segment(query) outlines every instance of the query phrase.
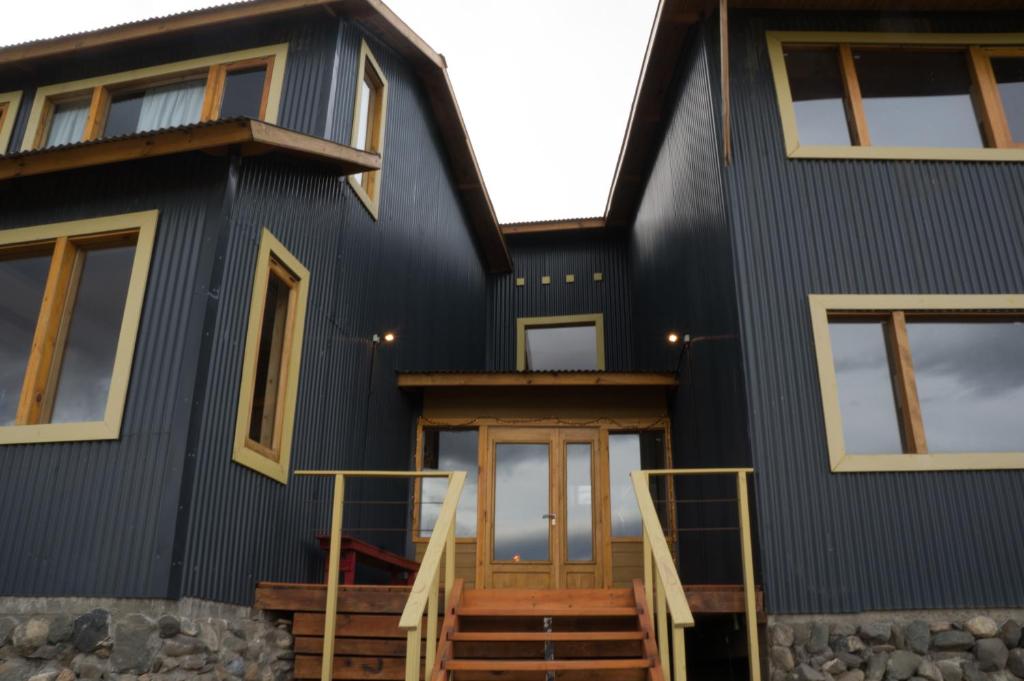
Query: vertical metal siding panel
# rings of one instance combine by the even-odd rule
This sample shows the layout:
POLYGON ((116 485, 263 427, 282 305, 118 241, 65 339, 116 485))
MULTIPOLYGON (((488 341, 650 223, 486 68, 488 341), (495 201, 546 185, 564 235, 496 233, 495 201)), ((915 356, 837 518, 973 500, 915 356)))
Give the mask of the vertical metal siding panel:
POLYGON ((860 474, 832 474, 829 469, 807 301, 808 293, 999 293, 1024 291, 1024 175, 1016 164, 786 160, 764 36, 766 30, 878 31, 906 24, 917 30, 941 32, 1000 32, 1024 29, 1021 14, 916 15, 734 12, 732 23, 734 165, 726 171, 750 408, 751 433, 767 605, 773 613, 846 612, 885 609, 1018 606, 1024 599, 1024 576, 1016 567, 1024 558, 1018 519, 1024 511, 1022 471, 860 474))

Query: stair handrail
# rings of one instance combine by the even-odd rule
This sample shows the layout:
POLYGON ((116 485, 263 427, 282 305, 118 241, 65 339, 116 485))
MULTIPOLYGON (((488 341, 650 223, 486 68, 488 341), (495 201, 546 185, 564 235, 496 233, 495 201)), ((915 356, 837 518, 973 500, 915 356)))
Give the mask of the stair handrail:
POLYGON ((423 616, 427 614, 426 648, 424 652, 424 672, 429 675, 433 667, 438 644, 437 637, 438 609, 442 556, 445 569, 445 595, 446 607, 453 593, 455 578, 455 525, 456 513, 467 475, 465 471, 447 472, 448 487, 426 549, 420 562, 420 567, 399 622, 399 628, 405 631, 407 636, 405 681, 420 681, 420 644, 423 637, 423 616))

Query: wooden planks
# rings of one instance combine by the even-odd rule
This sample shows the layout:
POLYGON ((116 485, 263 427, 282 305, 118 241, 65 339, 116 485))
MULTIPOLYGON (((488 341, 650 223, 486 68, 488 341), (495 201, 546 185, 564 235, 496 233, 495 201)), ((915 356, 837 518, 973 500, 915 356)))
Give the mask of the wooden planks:
MULTIPOLYGON (((342 614, 336 616, 336 637, 373 638, 386 638, 405 639, 406 633, 398 627, 400 615, 342 614)), ((293 634, 297 636, 324 636, 325 615, 321 613, 296 613, 293 622, 293 634)))
MULTIPOLYGON (((296 612, 325 612, 326 586, 322 584, 300 584, 261 582, 256 587, 255 607, 265 610, 296 612)), ((410 586, 359 586, 351 587, 339 586, 338 613, 365 614, 401 614, 408 599, 410 586)))
POLYGON ((404 388, 487 386, 492 387, 525 386, 656 386, 673 387, 678 384, 678 380, 672 372, 646 373, 612 372, 525 372, 491 373, 401 373, 398 377, 398 387, 404 388))

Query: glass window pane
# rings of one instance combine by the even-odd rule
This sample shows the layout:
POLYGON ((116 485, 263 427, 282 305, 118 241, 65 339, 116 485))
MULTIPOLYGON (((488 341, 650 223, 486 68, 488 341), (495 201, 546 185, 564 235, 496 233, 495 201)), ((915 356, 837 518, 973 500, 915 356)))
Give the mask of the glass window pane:
MULTIPOLYGON (((477 522, 478 438, 478 430, 449 430, 425 429, 424 434, 423 470, 465 471, 467 476, 456 514, 456 536, 475 538, 477 522)), ((447 490, 448 481, 444 479, 428 479, 421 480, 420 523, 419 532, 421 537, 429 537, 436 521, 447 490)))
POLYGON ((495 445, 494 530, 493 559, 499 561, 549 561, 549 521, 544 515, 550 513, 549 506, 549 446, 545 444, 524 444, 500 443, 495 445))
POLYGON ((10 425, 14 423, 32 343, 40 312, 40 307, 52 256, 48 253, 29 257, 0 260, 0 291, 4 292, 0 306, 0 426, 10 425))
POLYGON ((993 58, 991 61, 1003 106, 1013 141, 1024 144, 1024 56, 1013 58, 993 58))
POLYGON ((851 145, 851 140, 844 100, 844 92, 837 50, 833 48, 815 48, 811 49, 787 49, 785 53, 786 65, 796 118, 800 144, 805 145, 851 145))
POLYGON ((265 65, 254 68, 230 71, 226 74, 220 115, 222 119, 237 117, 259 118, 267 70, 265 65))
POLYGON ((844 437, 845 451, 849 454, 890 454, 903 452, 903 448, 890 368, 886 337, 886 323, 882 321, 831 321, 829 325, 844 437))
POLYGON ((104 418, 113 367, 135 252, 135 246, 116 247, 84 251, 81 255, 84 259, 64 348, 51 420, 55 423, 97 421, 104 418))
POLYGON ((90 104, 89 100, 55 104, 46 140, 44 146, 50 147, 81 142, 83 138, 90 104))
POLYGON ((527 328, 525 333, 526 351, 526 369, 531 371, 584 370, 599 370, 597 347, 596 325, 590 325, 527 328))
POLYGON ((855 51, 854 57, 872 144, 876 146, 944 147, 984 147, 983 137, 971 96, 971 81, 964 52, 860 49, 855 51))
POLYGON ((207 80, 203 78, 151 88, 145 91, 139 115, 137 128, 138 132, 176 127, 198 123, 201 117, 201 112, 207 80))
POLYGON ((291 290, 287 282, 282 280, 272 271, 268 279, 256 366, 254 390, 249 429, 249 439, 269 449, 274 449, 275 432, 278 409, 279 390, 285 378, 285 359, 283 355, 291 290))
POLYGON ((593 561, 593 520, 591 467, 592 463, 592 447, 590 443, 566 444, 566 500, 567 516, 565 521, 567 541, 567 561, 593 561))
POLYGON ((368 150, 368 136, 371 107, 374 94, 368 82, 364 79, 360 86, 360 104, 358 113, 359 117, 354 146, 359 149, 368 150))
MULTIPOLYGON (((664 434, 662 430, 653 430, 640 433, 609 433, 609 476, 612 537, 639 537, 642 533, 642 524, 630 471, 660 469, 665 467, 664 434)), ((666 478, 652 476, 650 490, 657 511, 664 527, 667 498, 666 478)))
POLYGON ((1024 452, 1024 320, 983 322, 908 322, 908 335, 928 448, 931 453, 995 452, 1024 452))
POLYGON ((110 105, 104 130, 104 137, 115 137, 135 133, 138 127, 140 113, 143 105, 144 93, 138 92, 112 98, 110 105))

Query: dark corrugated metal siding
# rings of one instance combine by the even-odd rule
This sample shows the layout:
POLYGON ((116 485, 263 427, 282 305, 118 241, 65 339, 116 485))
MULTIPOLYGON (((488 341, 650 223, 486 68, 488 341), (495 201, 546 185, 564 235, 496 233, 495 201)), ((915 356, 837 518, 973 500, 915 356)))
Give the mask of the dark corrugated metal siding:
MULTIPOLYGON (((315 532, 327 529, 330 500, 329 484, 293 477, 287 487, 231 462, 244 334, 260 227, 267 226, 311 271, 311 289, 305 332, 292 459, 292 469, 409 469, 418 403, 396 389, 395 370, 474 369, 485 363, 481 333, 486 309, 484 271, 446 167, 443 149, 424 94, 410 68, 381 43, 370 42, 390 84, 379 222, 374 222, 345 181, 307 173, 290 164, 257 160, 244 162, 219 297, 219 313, 214 327, 209 380, 203 399, 206 406, 195 440, 196 471, 184 557, 183 595, 240 603, 251 602, 255 580, 319 580, 323 559, 315 544, 315 532), (398 333, 397 344, 378 348, 371 378, 371 335, 387 330, 398 333), (364 422, 368 430, 364 454, 364 422)), ((339 101, 327 126, 336 141, 349 141, 360 31, 346 22, 336 52, 338 60, 332 82, 339 101)), ((408 506, 371 507, 348 504, 346 526, 401 528, 408 524, 408 506)), ((409 488, 403 483, 356 483, 346 494, 347 501, 407 501, 409 488)), ((399 551, 405 547, 403 534, 375 533, 374 540, 399 551)))
MULTIPOLYGON (((678 467, 712 467, 748 465, 749 457, 746 433, 743 381, 737 339, 696 341, 679 363, 680 348, 665 342, 668 331, 694 336, 736 336, 738 326, 730 240, 717 143, 718 124, 713 100, 708 41, 703 28, 691 30, 666 114, 666 129, 641 200, 628 247, 631 264, 637 364, 642 368, 670 370, 680 364, 680 386, 671 406, 674 465, 678 467)), ((686 583, 741 582, 736 532, 681 532, 681 573, 686 583)), ((680 503, 677 514, 683 527, 721 527, 737 525, 734 502, 680 503)), ((734 498, 735 486, 731 479, 700 478, 687 481, 679 496, 687 501, 734 498)))
POLYGON ((176 508, 183 467, 184 449, 205 294, 202 252, 216 237, 219 201, 223 191, 224 162, 194 155, 65 173, 0 183, 0 224, 3 229, 153 209, 161 210, 120 440, 113 441, 2 446, 3 474, 0 479, 0 543, 4 548, 0 566, 0 595, 167 597, 176 508))
POLYGON ((1024 172, 1019 164, 787 160, 763 31, 790 30, 997 32, 1024 30, 1022 14, 916 15, 734 12, 731 19, 734 164, 727 172, 749 394, 752 445, 757 477, 763 567, 768 609, 777 613, 818 613, 889 609, 1021 606, 1024 602, 1024 547, 1019 519, 1024 516, 1024 471, 858 474, 830 474, 807 300, 808 293, 1020 293, 1024 288, 1024 172))
POLYGON ((513 237, 509 244, 515 272, 488 278, 487 369, 497 371, 516 371, 516 322, 519 317, 553 316, 600 313, 604 314, 606 369, 610 371, 631 370, 633 366, 630 309, 629 271, 622 238, 616 235, 577 233, 554 234, 513 237), (567 274, 575 275, 575 283, 566 283, 567 274), (603 281, 594 281, 593 273, 602 273, 603 281), (550 276, 551 284, 541 284, 542 276, 550 276), (516 278, 525 278, 525 286, 516 286, 516 278))

